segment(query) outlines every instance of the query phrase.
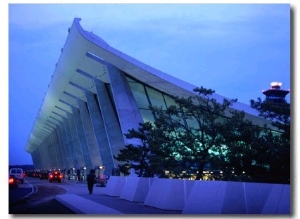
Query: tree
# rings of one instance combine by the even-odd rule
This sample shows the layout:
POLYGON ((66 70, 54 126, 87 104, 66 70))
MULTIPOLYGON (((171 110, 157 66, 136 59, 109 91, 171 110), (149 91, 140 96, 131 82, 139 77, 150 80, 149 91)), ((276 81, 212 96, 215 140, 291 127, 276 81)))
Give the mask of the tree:
MULTIPOLYGON (((212 97, 215 91, 201 87, 194 89, 195 95, 186 98, 180 97, 173 97, 175 104, 166 108, 149 106, 154 116, 154 122, 144 122, 137 130, 131 129, 124 135, 128 138, 136 138, 140 140, 140 145, 126 145, 124 149, 120 150, 120 154, 114 158, 125 163, 119 166, 121 171, 126 175, 129 169, 133 168, 139 177, 163 177, 182 178, 186 175, 197 174, 196 180, 203 178, 203 172, 209 164, 211 170, 223 170, 223 175, 219 174, 219 180, 249 181, 264 182, 287 182, 289 166, 289 146, 289 140, 288 136, 289 130, 284 122, 290 121, 288 117, 272 114, 265 114, 275 118, 274 123, 280 132, 273 129, 266 125, 262 127, 255 125, 249 120, 245 119, 245 113, 231 108, 232 104, 236 102, 235 98, 231 100, 224 99, 221 103, 212 97)), ((280 112, 287 112, 282 108, 280 112)))
POLYGON ((119 156, 114 156, 115 159, 119 161, 124 162, 123 164, 119 165, 120 171, 125 175, 129 175, 129 171, 132 167, 134 169, 136 174, 140 177, 149 177, 153 176, 149 168, 149 162, 150 148, 148 140, 148 135, 151 130, 154 126, 149 122, 144 123, 140 123, 138 130, 131 129, 125 134, 126 138, 130 139, 135 138, 140 140, 141 144, 139 145, 134 145, 130 144, 125 146, 125 148, 120 150, 119 156))
POLYGON ((177 138, 177 134, 175 128, 178 122, 176 119, 172 119, 172 115, 167 111, 160 108, 154 107, 150 107, 150 108, 155 116, 154 128, 151 133, 150 143, 151 147, 152 155, 150 161, 151 165, 151 169, 154 171, 156 176, 161 177, 167 177, 178 178, 182 176, 182 172, 188 168, 182 166, 182 159, 178 159, 180 154, 179 150, 181 145, 177 138))
POLYGON ((224 124, 223 134, 226 144, 226 152, 224 161, 222 164, 222 169, 224 170, 224 174, 223 179, 227 180, 240 181, 261 181, 261 177, 265 172, 265 168, 262 168, 262 166, 255 165, 255 161, 264 164, 262 161, 263 153, 262 154, 263 139, 261 135, 266 129, 263 127, 258 126, 253 124, 252 121, 245 119, 245 113, 242 111, 232 111, 231 113, 232 115, 227 121, 225 125, 224 124))
POLYGON ((222 170, 224 174, 218 178, 224 180, 245 181, 271 181, 268 172, 268 167, 271 161, 265 159, 265 154, 261 152, 266 150, 265 145, 269 144, 270 140, 277 141, 276 137, 269 135, 273 132, 267 126, 261 127, 253 124, 252 121, 245 119, 245 112, 233 110, 230 106, 236 101, 235 99, 229 100, 224 99, 222 103, 216 101, 212 96, 215 91, 201 87, 194 90, 197 95, 184 98, 174 97, 176 105, 170 106, 165 110, 153 107, 151 108, 154 114, 156 119, 155 123, 157 128, 169 138, 169 144, 165 144, 164 147, 172 147, 172 151, 177 162, 177 166, 173 168, 179 171, 185 170, 189 172, 197 172, 197 179, 202 179, 206 164, 210 164, 211 169, 222 170))
POLYGON ((256 100, 258 101, 250 100, 251 106, 259 111, 259 115, 267 120, 271 121, 271 123, 277 130, 268 132, 263 136, 264 140, 264 151, 266 156, 264 158, 264 162, 269 165, 269 172, 268 176, 271 181, 275 183, 290 183, 290 104, 284 101, 281 102, 263 101, 259 98, 256 100))
POLYGON ((259 116, 260 116, 270 121, 271 121, 273 126, 278 128, 279 131, 282 132, 281 137, 282 137, 289 141, 290 139, 290 104, 284 101, 282 102, 262 101, 260 97, 256 100, 258 101, 250 100, 251 107, 258 110, 259 112, 259 116))
POLYGON ((130 168, 133 168, 138 177, 151 177, 155 176, 160 177, 168 177, 165 171, 168 170, 173 172, 174 168, 176 169, 177 163, 176 159, 174 158, 173 149, 170 145, 172 140, 165 135, 166 131, 161 131, 161 129, 155 128, 154 124, 150 122, 146 122, 144 123, 140 123, 138 130, 130 129, 125 136, 130 139, 135 138, 140 140, 141 144, 139 145, 134 145, 130 144, 125 146, 125 148, 120 150, 119 156, 113 156, 117 160, 123 162, 123 164, 119 165, 120 171, 125 175, 129 175, 130 168))
POLYGON ((172 145, 175 147, 174 152, 177 156, 178 164, 182 170, 192 171, 194 170, 197 174, 196 180, 202 178, 202 175, 205 165, 215 156, 213 152, 222 153, 225 143, 225 139, 222 133, 222 131, 226 122, 226 115, 230 106, 237 101, 233 99, 231 100, 224 99, 222 103, 217 102, 212 96, 215 91, 201 87, 193 89, 196 95, 186 98, 178 97, 174 97, 176 105, 168 107, 167 110, 164 110, 153 107, 151 108, 156 118, 156 127, 160 128, 166 132, 167 129, 167 136, 173 136, 172 145))

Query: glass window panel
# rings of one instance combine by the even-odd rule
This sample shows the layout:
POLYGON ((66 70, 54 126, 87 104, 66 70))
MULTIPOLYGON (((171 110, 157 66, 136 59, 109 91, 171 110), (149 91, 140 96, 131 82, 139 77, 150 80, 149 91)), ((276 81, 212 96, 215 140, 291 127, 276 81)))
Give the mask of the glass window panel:
POLYGON ((153 115, 151 111, 146 109, 140 109, 141 114, 143 118, 144 122, 150 122, 154 123, 154 119, 153 115))
POLYGON ((172 97, 171 97, 167 95, 163 95, 166 103, 167 105, 167 107, 173 106, 177 106, 177 105, 172 97))
POLYGON ((126 78, 129 83, 132 82, 137 82, 137 81, 129 77, 126 77, 126 78))
POLYGON ((151 103, 153 107, 154 106, 159 107, 163 107, 163 109, 166 109, 165 103, 162 93, 149 87, 146 87, 147 92, 151 103))
POLYGON ((147 97, 145 93, 144 86, 142 84, 135 82, 130 82, 129 80, 129 84, 134 97, 139 108, 148 109, 149 107, 149 103, 147 97))

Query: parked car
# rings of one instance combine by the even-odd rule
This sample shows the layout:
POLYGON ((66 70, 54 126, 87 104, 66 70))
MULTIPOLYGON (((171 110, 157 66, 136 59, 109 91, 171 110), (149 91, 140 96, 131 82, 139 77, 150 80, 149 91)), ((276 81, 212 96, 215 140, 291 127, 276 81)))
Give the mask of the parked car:
POLYGON ((38 177, 38 172, 34 170, 27 170, 26 172, 25 170, 25 175, 29 177, 38 177))
POLYGON ((101 174, 100 176, 95 178, 96 186, 99 187, 106 187, 106 185, 108 181, 109 177, 105 175, 101 174))
POLYGON ((40 180, 44 179, 48 179, 49 173, 50 172, 44 171, 39 173, 39 178, 40 180))
POLYGON ((61 183, 63 179, 63 174, 58 171, 53 171, 55 172, 50 172, 48 176, 48 179, 51 184, 52 181, 56 181, 60 183, 61 183))
POLYGON ((25 173, 22 168, 11 168, 9 171, 9 175, 13 175, 14 176, 22 183, 24 183, 25 173))
POLYGON ((8 179, 9 183, 9 188, 17 188, 19 185, 19 180, 13 175, 9 175, 9 181, 8 179))

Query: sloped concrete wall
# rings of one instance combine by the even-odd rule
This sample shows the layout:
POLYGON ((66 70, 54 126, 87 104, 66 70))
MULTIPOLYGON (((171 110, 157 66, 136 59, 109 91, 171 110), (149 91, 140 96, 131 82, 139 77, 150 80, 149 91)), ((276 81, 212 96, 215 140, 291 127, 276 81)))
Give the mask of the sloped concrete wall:
POLYGON ((127 183, 125 184, 120 196, 120 198, 130 201, 137 202, 144 202, 152 183, 154 179, 152 178, 132 177, 127 177, 127 183))
POLYGON ((185 214, 290 214, 290 185, 258 183, 229 182, 219 181, 195 181, 194 185, 183 209, 182 213, 185 214))
POLYGON ((104 191, 104 194, 111 196, 120 196, 121 193, 127 181, 127 177, 114 176, 110 176, 104 191))
POLYGON ((208 214, 213 213, 212 207, 214 209, 214 213, 219 214, 221 211, 223 200, 219 197, 223 197, 225 193, 226 184, 225 182, 217 181, 195 181, 194 185, 190 194, 187 200, 183 209, 183 213, 187 214, 197 214, 201 212, 203 213, 201 214, 208 214), (202 204, 205 203, 204 205, 202 204))
POLYGON ((291 207, 290 204, 290 197, 291 199, 290 192, 290 185, 274 184, 276 185, 273 185, 268 197, 267 201, 265 203, 261 213, 264 214, 290 214, 291 207))
POLYGON ((167 179, 155 178, 149 191, 144 202, 144 204, 150 206, 162 209, 171 210, 182 210, 185 204, 185 202, 191 191, 194 183, 196 181, 185 180, 171 179, 167 179))
POLYGON ((290 202, 290 185, 282 184, 253 183, 243 182, 209 181, 196 181, 172 179, 148 178, 111 176, 106 186, 104 194, 112 196, 119 196, 120 198, 135 202, 143 202, 145 205, 167 210, 181 210, 183 214, 272 214, 290 214, 291 209, 290 202))

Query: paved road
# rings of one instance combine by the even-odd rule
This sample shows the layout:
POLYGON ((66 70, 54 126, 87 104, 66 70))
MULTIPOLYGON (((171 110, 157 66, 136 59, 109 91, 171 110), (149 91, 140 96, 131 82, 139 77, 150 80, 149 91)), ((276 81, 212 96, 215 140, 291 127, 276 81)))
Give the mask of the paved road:
POLYGON ((181 211, 172 211, 159 209, 139 203, 127 201, 118 197, 112 197, 104 194, 105 188, 103 187, 94 187, 93 194, 88 194, 87 184, 81 183, 76 183, 73 181, 67 181, 60 183, 50 183, 46 181, 41 181, 36 178, 27 178, 28 183, 27 187, 32 186, 37 187, 38 192, 32 194, 18 202, 10 204, 9 213, 12 214, 72 214, 80 212, 86 214, 99 214, 99 212, 108 212, 105 214, 148 215, 163 215, 170 214, 175 216, 175 214, 181 214, 181 211), (62 200, 67 203, 62 204, 58 200, 62 200), (95 206, 93 210, 91 206, 95 206), (71 205, 72 203, 76 204, 71 205))
POLYGON ((8 213, 12 215, 21 214, 74 214, 74 212, 72 211, 64 205, 63 205, 55 199, 56 195, 64 194, 68 191, 60 187, 55 184, 50 184, 46 181, 39 181, 39 179, 33 178, 28 178, 27 176, 28 183, 20 184, 18 188, 9 189, 9 208, 8 213))

